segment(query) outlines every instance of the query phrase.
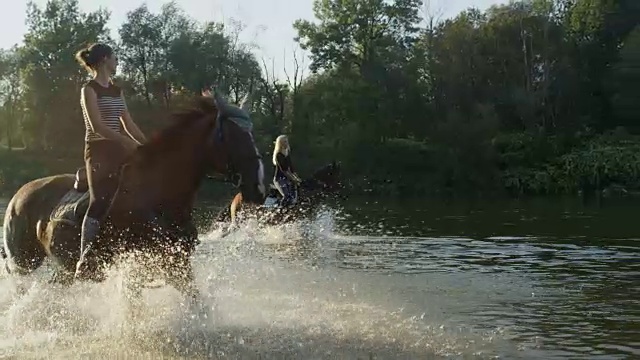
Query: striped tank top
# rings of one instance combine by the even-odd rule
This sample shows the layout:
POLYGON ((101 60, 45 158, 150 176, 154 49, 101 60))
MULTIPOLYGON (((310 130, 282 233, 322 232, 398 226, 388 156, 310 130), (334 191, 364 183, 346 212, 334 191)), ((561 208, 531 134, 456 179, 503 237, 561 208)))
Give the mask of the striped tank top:
MULTIPOLYGON (((122 133, 122 127, 120 118, 124 112, 125 108, 125 104, 121 95, 121 90, 118 86, 111 84, 107 87, 102 86, 94 80, 90 80, 86 85, 91 87, 95 92, 97 96, 97 104, 101 115, 101 119, 108 128, 117 132, 122 133)), ((94 132, 91 127, 87 111, 83 107, 83 115, 86 132, 85 133, 85 141, 89 142, 94 140, 105 139, 102 136, 94 132)))

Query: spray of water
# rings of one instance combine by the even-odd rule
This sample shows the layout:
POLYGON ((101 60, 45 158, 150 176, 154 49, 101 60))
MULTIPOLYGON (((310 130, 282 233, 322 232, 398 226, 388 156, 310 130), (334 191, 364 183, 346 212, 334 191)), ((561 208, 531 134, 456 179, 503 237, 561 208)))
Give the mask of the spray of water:
POLYGON ((207 306, 213 309, 214 317, 204 318, 180 305, 183 299, 177 291, 168 287, 145 290, 143 310, 132 318, 127 310, 127 301, 123 287, 126 271, 125 265, 113 270, 106 282, 99 284, 77 284, 68 289, 57 288, 42 282, 49 277, 46 266, 33 275, 26 295, 19 297, 14 293, 14 279, 4 274, 0 278, 0 357, 73 359, 80 358, 179 358, 195 356, 201 358, 328 358, 419 358, 455 356, 489 356, 497 341, 505 341, 499 331, 477 331, 448 324, 438 307, 408 310, 409 306, 397 289, 398 284, 407 283, 405 278, 340 269, 333 260, 336 244, 345 239, 334 232, 334 214, 325 211, 313 221, 275 228, 261 228, 251 222, 223 239, 216 230, 204 236, 195 258, 197 280, 207 306))

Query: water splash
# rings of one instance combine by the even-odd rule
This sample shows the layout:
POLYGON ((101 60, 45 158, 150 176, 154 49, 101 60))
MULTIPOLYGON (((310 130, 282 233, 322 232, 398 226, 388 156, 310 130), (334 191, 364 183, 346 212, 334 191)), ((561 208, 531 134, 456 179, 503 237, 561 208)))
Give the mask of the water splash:
MULTIPOLYGON (((475 356, 481 358, 517 351, 509 341, 504 329, 488 326, 489 330, 478 330, 455 321, 449 314, 457 310, 449 304, 450 294, 433 294, 419 305, 411 303, 411 288, 417 286, 402 275, 368 274, 335 267, 331 259, 341 238, 333 231, 335 214, 327 209, 312 221, 279 227, 261 228, 252 223, 223 238, 217 230, 205 235, 194 259, 198 284, 204 295, 206 305, 215 309, 214 318, 202 319, 183 309, 181 295, 170 287, 144 291, 144 311, 130 319, 122 285, 126 269, 112 271, 107 281, 101 284, 78 284, 68 289, 57 288, 35 281, 23 297, 17 299, 12 291, 12 279, 3 274, 0 283, 0 357, 39 358, 45 357, 70 359, 92 357, 179 358, 190 356, 213 358, 377 358, 410 358, 475 356)), ((32 277, 41 280, 48 278, 48 270, 44 267, 32 277)), ((437 290, 431 285, 425 284, 424 289, 437 290)), ((446 281, 436 281, 441 287, 446 281)))

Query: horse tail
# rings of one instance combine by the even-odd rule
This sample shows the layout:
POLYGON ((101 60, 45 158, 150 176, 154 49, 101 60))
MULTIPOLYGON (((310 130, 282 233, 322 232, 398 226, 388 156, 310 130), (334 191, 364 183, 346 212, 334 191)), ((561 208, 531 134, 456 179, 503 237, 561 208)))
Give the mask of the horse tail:
POLYGON ((5 269, 8 274, 11 273, 10 268, 10 255, 12 259, 15 256, 11 256, 11 245, 21 241, 20 236, 26 232, 27 226, 24 219, 16 216, 13 202, 10 202, 6 209, 5 214, 3 228, 3 243, 0 247, 0 256, 3 260, 5 269))
MULTIPOLYGON (((3 242, 0 247, 0 256, 3 260, 5 269, 8 275, 10 272, 9 265, 7 260, 8 258, 5 245, 9 238, 9 236, 12 236, 11 229, 11 220, 9 216, 5 216, 3 228, 3 242)), ((9 209, 6 210, 9 211, 9 209)))
POLYGON ((3 260, 6 273, 9 274, 11 273, 7 259, 7 256, 6 251, 3 244, 3 246, 0 247, 0 256, 3 260))

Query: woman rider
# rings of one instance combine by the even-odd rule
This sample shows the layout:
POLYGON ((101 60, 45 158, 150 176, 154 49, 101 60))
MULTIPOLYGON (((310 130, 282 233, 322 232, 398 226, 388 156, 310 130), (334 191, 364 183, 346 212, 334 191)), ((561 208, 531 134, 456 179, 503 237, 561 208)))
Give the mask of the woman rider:
POLYGON ((100 225, 106 215, 118 186, 120 169, 127 156, 147 139, 133 121, 126 104, 121 88, 112 83, 111 76, 116 71, 118 60, 111 47, 100 42, 79 51, 76 55, 76 59, 89 73, 92 77, 81 89, 81 104, 85 127, 85 143, 84 156, 90 195, 89 205, 82 223, 81 238, 81 256, 78 266, 82 263, 85 255, 90 248, 98 233, 100 225))
POLYGON ((296 199, 296 188, 294 185, 298 186, 301 181, 294 171, 290 156, 290 147, 287 135, 281 135, 276 138, 272 161, 275 167, 274 178, 274 184, 283 197, 281 205, 284 206, 290 205, 294 203, 296 199))

